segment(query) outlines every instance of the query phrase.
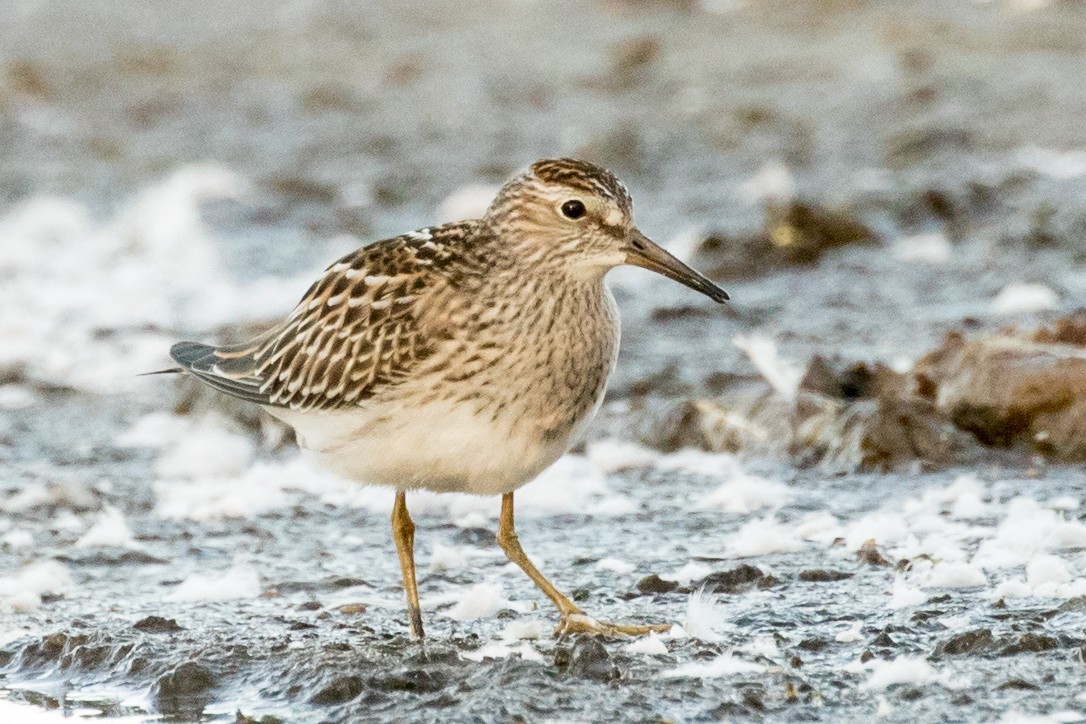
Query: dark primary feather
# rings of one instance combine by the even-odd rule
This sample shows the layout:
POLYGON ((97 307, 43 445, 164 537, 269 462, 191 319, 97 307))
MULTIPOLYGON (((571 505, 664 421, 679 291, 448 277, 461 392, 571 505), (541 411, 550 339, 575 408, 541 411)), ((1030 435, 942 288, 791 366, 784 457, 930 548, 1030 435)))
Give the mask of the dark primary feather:
POLYGON ((412 368, 430 354, 432 341, 420 329, 416 299, 426 291, 435 266, 447 258, 455 246, 471 236, 477 222, 469 221, 425 229, 369 245, 337 261, 312 285, 286 321, 248 343, 217 348, 194 342, 180 342, 171 348, 172 357, 199 380, 227 394, 264 405, 301 409, 331 409, 355 406, 384 388, 410 375, 412 368))

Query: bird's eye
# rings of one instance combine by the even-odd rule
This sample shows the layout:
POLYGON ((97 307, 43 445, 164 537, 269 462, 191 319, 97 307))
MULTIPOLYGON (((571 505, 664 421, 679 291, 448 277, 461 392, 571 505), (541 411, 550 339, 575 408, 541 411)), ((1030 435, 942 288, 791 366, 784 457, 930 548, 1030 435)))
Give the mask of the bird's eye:
POLYGON ((562 204, 561 209, 562 214, 568 218, 575 220, 584 216, 586 212, 586 206, 579 200, 574 199, 566 201, 562 204))

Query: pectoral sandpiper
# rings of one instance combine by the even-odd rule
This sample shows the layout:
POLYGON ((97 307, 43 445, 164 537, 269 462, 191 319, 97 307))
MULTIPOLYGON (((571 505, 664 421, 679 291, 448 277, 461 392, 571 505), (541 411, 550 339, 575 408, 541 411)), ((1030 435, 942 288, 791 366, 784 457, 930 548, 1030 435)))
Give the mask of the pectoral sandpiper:
POLYGON ((405 492, 416 489, 502 495, 498 544, 560 610, 559 632, 583 631, 610 634, 641 634, 666 627, 610 625, 592 619, 553 586, 524 554, 514 528, 513 492, 539 474, 576 442, 600 405, 616 361, 620 318, 603 276, 612 268, 627 263, 653 270, 723 303, 728 294, 644 236, 632 223, 632 202, 626 187, 609 171, 578 159, 541 160, 504 185, 482 218, 426 228, 365 246, 328 267, 285 321, 248 343, 219 347, 190 342, 174 344, 170 353, 182 371, 227 394, 256 403, 294 428, 299 445, 337 473, 361 482, 391 486, 397 491, 390 521, 401 564, 412 636, 423 637, 413 551, 414 525, 407 510, 405 492))

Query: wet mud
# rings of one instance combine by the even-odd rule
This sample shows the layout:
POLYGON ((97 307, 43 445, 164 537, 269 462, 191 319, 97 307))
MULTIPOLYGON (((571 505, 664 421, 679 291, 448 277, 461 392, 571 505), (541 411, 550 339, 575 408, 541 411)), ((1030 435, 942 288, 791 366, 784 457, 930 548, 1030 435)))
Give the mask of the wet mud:
POLYGON ((772 3, 666 2, 425 4, 425 8, 212 3, 190 16, 165 3, 32 3, 0 22, 0 509, 0 691, 35 714, 252 722, 636 720, 895 721, 1077 721, 1086 718, 1086 529, 1081 307, 1086 297, 1086 15, 1076 3, 806 3, 786 13, 772 3), (497 500, 412 495, 427 645, 409 640, 385 493, 329 480, 297 459, 289 432, 256 413, 180 381, 134 374, 166 366, 170 339, 240 339, 289 308, 321 266, 357 244, 475 211, 494 185, 538 156, 579 155, 613 168, 632 188, 640 228, 722 282, 734 299, 724 312, 636 269, 611 275, 625 325, 619 369, 588 441, 522 492, 518 526, 526 551, 583 609, 602 620, 675 624, 669 633, 639 641, 550 636, 558 617, 494 544, 497 500))

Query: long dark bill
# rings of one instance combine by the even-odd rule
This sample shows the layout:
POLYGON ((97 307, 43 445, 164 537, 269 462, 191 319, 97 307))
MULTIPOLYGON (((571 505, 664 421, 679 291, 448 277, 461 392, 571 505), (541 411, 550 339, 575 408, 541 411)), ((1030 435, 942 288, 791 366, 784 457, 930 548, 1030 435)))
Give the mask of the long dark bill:
POLYGON ((630 233, 627 244, 627 263, 656 272, 704 294, 720 304, 730 299, 728 293, 704 276, 681 261, 642 234, 638 229, 634 228, 630 233))

